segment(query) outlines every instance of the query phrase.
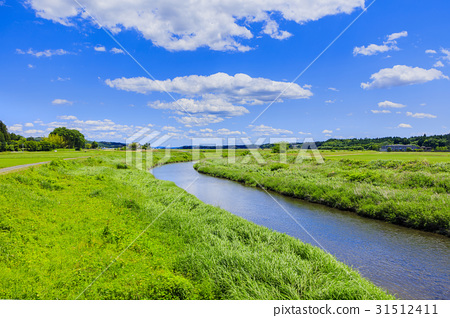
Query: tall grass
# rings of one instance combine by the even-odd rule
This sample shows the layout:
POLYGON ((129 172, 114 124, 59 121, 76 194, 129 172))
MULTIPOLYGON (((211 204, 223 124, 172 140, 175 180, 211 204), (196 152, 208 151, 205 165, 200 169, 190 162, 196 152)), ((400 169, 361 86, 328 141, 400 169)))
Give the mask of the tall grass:
POLYGON ((402 161, 380 160, 367 162, 346 159, 338 160, 328 160, 323 164, 318 164, 314 161, 307 160, 300 164, 290 164, 270 163, 271 157, 267 156, 269 163, 261 165, 254 162, 247 164, 237 163, 228 165, 225 159, 203 161, 196 164, 195 168, 200 172, 244 183, 251 186, 261 185, 266 188, 282 194, 314 202, 325 204, 340 209, 353 211, 363 216, 384 220, 395 224, 450 236, 450 163, 444 163, 430 164, 425 161, 402 161))
POLYGON ((81 295, 79 299, 392 299, 392 297, 362 277, 358 273, 321 250, 289 236, 258 226, 221 209, 205 204, 172 183, 155 179, 151 174, 129 167, 122 169, 123 158, 116 155, 110 155, 74 162, 57 161, 44 166, 0 177, 0 297, 6 299, 74 299, 150 224, 148 230, 128 248, 112 266, 81 295))

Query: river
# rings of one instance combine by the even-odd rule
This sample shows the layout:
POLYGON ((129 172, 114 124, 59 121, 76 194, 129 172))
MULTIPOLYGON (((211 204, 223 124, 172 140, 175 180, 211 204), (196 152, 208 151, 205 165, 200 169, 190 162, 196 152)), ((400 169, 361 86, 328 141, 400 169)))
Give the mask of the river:
POLYGON ((187 191, 206 203, 222 208, 249 221, 295 237, 303 241, 320 247, 360 272, 365 277, 377 285, 391 292, 401 299, 450 299, 450 239, 443 236, 410 229, 375 220, 364 218, 355 214, 283 196, 272 192, 268 194, 263 190, 244 186, 239 183, 198 173, 193 167, 193 162, 163 165, 151 171, 156 178, 171 181, 183 189, 189 186, 187 191))

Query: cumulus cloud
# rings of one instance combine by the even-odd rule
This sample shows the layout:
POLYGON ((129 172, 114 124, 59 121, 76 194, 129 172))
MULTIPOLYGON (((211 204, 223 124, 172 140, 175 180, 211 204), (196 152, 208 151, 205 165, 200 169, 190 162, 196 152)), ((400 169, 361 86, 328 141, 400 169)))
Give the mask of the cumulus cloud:
POLYGON ((289 130, 283 129, 279 129, 268 126, 261 124, 263 125, 256 126, 252 125, 248 126, 253 129, 251 130, 254 132, 258 135, 264 136, 279 135, 289 135, 293 134, 293 132, 289 130))
POLYGON ((363 55, 368 56, 386 52, 393 50, 400 50, 397 46, 397 42, 396 40, 403 37, 407 37, 408 35, 407 31, 403 31, 401 32, 392 34, 387 36, 387 40, 382 43, 384 44, 379 45, 375 44, 371 44, 367 46, 355 47, 353 51, 353 56, 359 55, 363 55))
MULTIPOLYGON (((106 28, 115 34, 125 30, 137 30, 145 39, 150 40, 156 45, 172 51, 187 50, 194 50, 200 47, 207 47, 213 50, 224 51, 247 51, 251 48, 241 42, 253 38, 255 34, 265 34, 275 39, 283 40, 292 35, 286 31, 281 30, 274 16, 278 17, 279 21, 291 21, 301 24, 310 21, 315 21, 329 15, 348 14, 359 8, 364 8, 364 0, 323 0, 319 1, 301 0, 279 0, 271 1, 249 0, 244 2, 239 0, 211 0, 207 1, 157 0, 152 1, 132 0, 127 1, 111 0, 107 1, 93 0, 84 0, 83 4, 89 12, 106 28)), ((84 11, 73 0, 50 1, 46 0, 28 0, 29 5, 36 11, 37 16, 68 26, 74 25, 81 19, 91 20, 90 16, 84 11)))
POLYGON ((65 99, 54 99, 52 102, 53 105, 71 105, 74 103, 71 101, 69 101, 65 99))
POLYGON ((242 104, 261 104, 272 101, 277 98, 279 94, 283 93, 282 98, 291 99, 297 99, 308 98, 313 95, 311 91, 303 88, 297 84, 284 82, 274 81, 264 78, 253 78, 246 74, 239 73, 233 76, 221 72, 208 76, 191 75, 162 81, 158 80, 153 80, 144 77, 108 79, 104 82, 110 87, 122 90, 135 92, 144 94, 152 92, 163 92, 176 93, 189 96, 200 96, 208 94, 214 94, 222 98, 227 101, 242 104))
POLYGON ((372 74, 370 78, 372 82, 365 83, 361 83, 361 87, 364 89, 383 88, 388 88, 398 86, 410 85, 424 83, 434 80, 441 79, 450 79, 440 71, 436 69, 431 69, 427 70, 422 68, 416 67, 411 67, 403 65, 397 65, 392 68, 388 68, 382 69, 379 72, 372 74))
POLYGON ((325 103, 330 104, 336 103, 334 102, 337 100, 326 100, 325 103))
POLYGON ((24 131, 25 134, 30 135, 40 135, 44 133, 44 131, 43 130, 31 129, 32 130, 28 130, 24 131))
POLYGON ((125 54, 125 53, 122 49, 116 48, 115 47, 113 48, 109 51, 115 54, 125 54))
POLYGON ((60 116, 57 116, 58 119, 65 120, 77 120, 77 117, 76 117, 72 115, 64 115, 60 116))
POLYGON ((406 37, 408 36, 408 32, 406 31, 401 31, 403 32, 395 33, 394 33, 388 36, 388 41, 394 41, 402 37, 406 37))
POLYGON ((450 50, 442 48, 441 50, 441 54, 442 53, 445 55, 442 58, 443 60, 450 61, 450 50))
POLYGON ((104 46, 98 45, 94 47, 94 50, 98 52, 106 52, 106 48, 104 46))
POLYGON ((381 114, 379 113, 383 114, 387 114, 392 112, 388 110, 371 110, 372 113, 377 114, 381 114))
POLYGON ((62 55, 71 54, 71 53, 62 49, 50 50, 50 49, 43 51, 36 51, 30 48, 26 51, 24 51, 20 49, 16 49, 17 54, 28 54, 39 58, 40 57, 50 57, 56 55, 62 55))
POLYGON ((208 115, 194 116, 173 117, 176 121, 186 126, 186 127, 199 126, 205 126, 211 124, 222 122, 224 119, 215 115, 210 114, 206 114, 208 115))
POLYGON ((338 89, 333 87, 329 87, 328 90, 333 90, 331 91, 339 92, 339 90, 338 89))
POLYGON ((413 127, 409 124, 406 124, 402 123, 398 125, 397 128, 411 128, 413 127))
POLYGON ((435 50, 429 49, 424 52, 427 54, 437 54, 437 52, 435 50))
POLYGON ((421 118, 419 119, 428 118, 437 118, 437 116, 431 114, 423 113, 417 113, 407 112, 406 115, 414 118, 421 118))
POLYGON ((378 106, 384 108, 402 108, 407 106, 399 103, 395 103, 390 101, 386 101, 378 103, 378 106))
POLYGON ((240 116, 250 112, 245 107, 241 106, 236 106, 220 98, 215 97, 211 96, 201 100, 188 99, 184 98, 173 102, 166 103, 158 101, 149 103, 149 106, 155 109, 167 109, 175 111, 177 114, 182 115, 186 113, 193 114, 197 114, 201 113, 206 114, 214 114, 219 116, 230 117, 240 116))
POLYGON ((25 125, 23 126, 28 127, 34 127, 34 124, 32 123, 25 123, 25 125))
POLYGON ((330 134, 334 132, 330 130, 326 130, 326 129, 321 132, 325 134, 330 134))
POLYGON ((237 74, 233 76, 223 73, 218 73, 208 76, 193 75, 164 80, 153 80, 144 77, 108 79, 104 82, 109 86, 116 89, 145 94, 153 92, 165 92, 184 96, 178 100, 167 102, 156 101, 148 104, 152 108, 169 110, 178 115, 184 115, 188 114, 201 116, 184 117, 178 121, 187 125, 195 125, 195 119, 202 124, 221 122, 218 118, 240 116, 249 113, 245 105, 259 105, 275 101, 281 102, 285 99, 305 99, 313 95, 311 91, 293 83, 274 81, 264 78, 253 78, 245 74, 237 74))
POLYGON ((9 126, 7 127, 9 132, 16 133, 21 133, 23 130, 23 125, 19 124, 15 124, 11 126, 9 126))
POLYGON ((444 67, 444 65, 441 61, 437 61, 433 66, 434 67, 444 67))

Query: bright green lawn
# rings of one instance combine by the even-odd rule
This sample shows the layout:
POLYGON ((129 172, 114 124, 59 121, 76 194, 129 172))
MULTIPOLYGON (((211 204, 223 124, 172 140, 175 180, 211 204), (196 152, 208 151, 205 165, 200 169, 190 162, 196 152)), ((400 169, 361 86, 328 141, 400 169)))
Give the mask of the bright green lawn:
POLYGON ((417 153, 411 152, 390 152, 360 151, 338 151, 334 152, 328 151, 321 151, 322 156, 326 158, 333 159, 343 159, 368 160, 408 160, 406 161, 420 160, 418 161, 426 160, 431 163, 444 162, 450 162, 450 152, 421 152, 417 153))
POLYGON ((106 151, 98 150, 77 151, 73 150, 57 150, 57 152, 52 151, 50 152, 13 152, 0 152, 0 169, 3 168, 27 164, 43 162, 61 158, 73 158, 89 156, 93 156, 106 153, 104 152, 106 151))

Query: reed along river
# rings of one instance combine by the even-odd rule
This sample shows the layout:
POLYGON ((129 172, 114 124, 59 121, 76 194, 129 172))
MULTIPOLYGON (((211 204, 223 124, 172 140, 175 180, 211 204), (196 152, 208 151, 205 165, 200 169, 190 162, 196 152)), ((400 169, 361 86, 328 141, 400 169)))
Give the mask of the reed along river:
POLYGON ((321 247, 341 261, 356 269, 365 277, 377 285, 386 289, 401 299, 450 299, 450 239, 446 237, 402 227, 376 220, 364 218, 355 214, 287 197, 271 192, 269 196, 264 190, 244 186, 236 182, 203 175, 194 170, 192 162, 163 165, 153 169, 152 172, 156 178, 173 182, 178 186, 184 189, 191 184, 187 191, 206 203, 220 207, 252 222, 295 237, 304 242, 321 247))

